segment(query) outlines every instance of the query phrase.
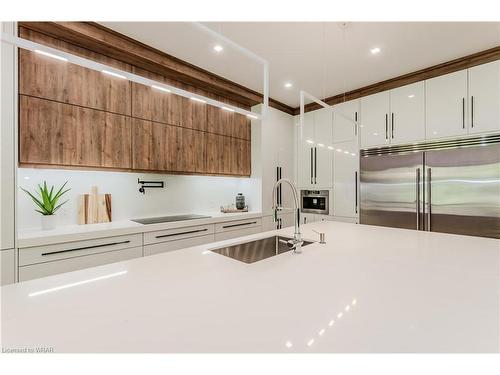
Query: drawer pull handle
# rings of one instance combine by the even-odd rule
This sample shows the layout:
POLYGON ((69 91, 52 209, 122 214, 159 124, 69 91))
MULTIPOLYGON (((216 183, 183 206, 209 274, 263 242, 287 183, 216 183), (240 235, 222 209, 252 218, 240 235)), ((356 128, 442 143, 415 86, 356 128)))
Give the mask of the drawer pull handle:
POLYGON ((208 230, 206 227, 205 229, 193 230, 184 232, 180 232, 169 234, 162 235, 156 236, 157 239, 160 238, 170 237, 175 236, 189 234, 201 232, 207 231, 208 230))
POLYGON ((131 241, 130 240, 126 240, 126 241, 102 244, 98 245, 81 247, 77 248, 64 250, 51 252, 44 253, 40 254, 43 256, 57 254, 82 250, 111 246, 122 244, 130 243, 131 241))
POLYGON ((256 221, 252 221, 254 222, 241 223, 237 224, 227 225, 223 226, 223 228, 228 228, 240 226, 255 224, 258 222, 256 221))

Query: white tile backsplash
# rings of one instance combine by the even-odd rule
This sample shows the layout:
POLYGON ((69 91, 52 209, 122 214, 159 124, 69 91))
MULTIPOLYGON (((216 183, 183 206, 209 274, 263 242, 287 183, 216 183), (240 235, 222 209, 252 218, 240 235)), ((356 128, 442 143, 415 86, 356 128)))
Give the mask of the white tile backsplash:
MULTIPOLYGON (((98 186, 100 193, 112 193, 112 204, 113 220, 119 220, 149 216, 154 216, 187 213, 198 213, 218 211, 220 206, 234 203, 236 194, 240 192, 245 195, 247 203, 252 210, 261 210, 259 199, 256 193, 260 188, 260 180, 249 178, 148 174, 102 171, 88 171, 45 169, 18 168, 18 185, 30 190, 34 189, 38 183, 42 183, 45 179, 49 185, 61 186, 66 180, 71 190, 65 198, 69 200, 58 212, 58 225, 71 225, 77 223, 77 198, 79 194, 90 193, 92 185, 98 186), (139 193, 137 178, 148 180, 161 180, 165 182, 165 189, 146 189, 146 194, 139 193)), ((18 221, 19 229, 40 228, 40 215, 34 211, 34 204, 31 200, 22 190, 18 189, 18 221)))

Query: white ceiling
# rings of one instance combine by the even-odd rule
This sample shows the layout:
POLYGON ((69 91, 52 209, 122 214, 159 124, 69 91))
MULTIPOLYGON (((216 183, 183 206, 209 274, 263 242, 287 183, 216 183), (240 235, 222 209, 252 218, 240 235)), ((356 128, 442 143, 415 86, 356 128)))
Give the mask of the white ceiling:
MULTIPOLYGON (((270 65, 270 97, 294 107, 299 105, 299 88, 321 98, 334 95, 490 48, 500 45, 500 23, 460 22, 400 22, 359 22, 343 24, 336 22, 319 23, 303 22, 226 22, 204 24, 269 61, 270 65), (376 55, 372 55, 369 50, 377 45, 382 51, 376 55), (293 82, 293 87, 289 89, 284 88, 284 82, 293 82)), ((221 43, 191 23, 175 22, 100 22, 105 26, 186 61, 262 93, 262 71, 260 66, 239 51, 221 43), (225 47, 221 53, 216 53, 212 47, 218 43, 225 47)))

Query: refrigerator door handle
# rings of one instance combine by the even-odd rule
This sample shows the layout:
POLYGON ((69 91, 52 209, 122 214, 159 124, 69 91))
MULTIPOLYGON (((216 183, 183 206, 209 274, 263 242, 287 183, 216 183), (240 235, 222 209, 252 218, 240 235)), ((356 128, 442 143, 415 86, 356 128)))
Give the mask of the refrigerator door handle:
POLYGON ((428 206, 427 215, 427 226, 426 230, 431 232, 431 214, 432 216, 431 208, 432 204, 431 187, 431 168, 427 168, 427 202, 428 206))
POLYGON ((420 231, 420 184, 421 172, 420 168, 417 168, 416 171, 416 229, 420 231))

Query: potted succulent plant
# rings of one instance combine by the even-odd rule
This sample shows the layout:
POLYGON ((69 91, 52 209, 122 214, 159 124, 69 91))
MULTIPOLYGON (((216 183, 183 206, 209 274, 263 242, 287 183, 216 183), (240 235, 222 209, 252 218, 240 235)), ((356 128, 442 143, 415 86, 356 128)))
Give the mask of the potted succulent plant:
POLYGON ((44 180, 43 186, 39 185, 36 191, 36 195, 23 188, 20 188, 28 195, 29 195, 37 207, 35 211, 42 214, 42 230, 48 230, 56 228, 56 219, 55 214, 58 209, 68 201, 65 201, 58 204, 59 200, 69 189, 64 190, 67 183, 67 181, 62 185, 56 193, 54 193, 54 185, 49 190, 45 181, 44 180))

